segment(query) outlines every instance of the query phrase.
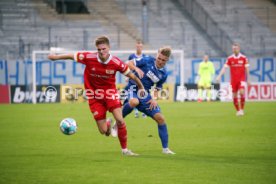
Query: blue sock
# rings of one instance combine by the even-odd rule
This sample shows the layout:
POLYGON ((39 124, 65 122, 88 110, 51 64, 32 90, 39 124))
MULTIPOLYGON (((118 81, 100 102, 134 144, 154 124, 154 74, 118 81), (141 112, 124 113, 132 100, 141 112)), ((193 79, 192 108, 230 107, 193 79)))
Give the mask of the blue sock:
POLYGON ((124 117, 125 117, 132 112, 133 109, 130 105, 128 101, 127 103, 125 103, 122 110, 123 116, 124 117))
POLYGON ((161 124, 163 125, 158 125, 158 130, 160 139, 161 139, 163 149, 164 148, 168 148, 168 133, 166 124, 161 124))

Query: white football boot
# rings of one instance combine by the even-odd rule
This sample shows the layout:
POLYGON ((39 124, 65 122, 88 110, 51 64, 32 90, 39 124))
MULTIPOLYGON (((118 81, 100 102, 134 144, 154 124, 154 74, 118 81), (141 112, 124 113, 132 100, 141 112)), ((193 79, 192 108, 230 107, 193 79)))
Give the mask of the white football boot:
POLYGON ((142 117, 145 118, 147 118, 147 115, 143 113, 142 112, 142 117))
POLYGON ((111 128, 111 136, 113 137, 117 137, 118 135, 118 129, 117 124, 115 121, 113 125, 111 128))
POLYGON ((236 116, 243 116, 244 115, 244 111, 242 110, 240 110, 236 112, 236 116))
POLYGON ((132 151, 127 149, 123 149, 122 152, 123 155, 126 156, 138 156, 140 155, 133 152, 132 151))
POLYGON ((137 112, 136 111, 134 117, 137 118, 139 118, 139 113, 137 112))
POLYGON ((240 113, 240 115, 243 116, 244 114, 244 112, 241 108, 240 113))
POLYGON ((175 153, 168 148, 163 148, 162 153, 165 154, 172 155, 177 154, 175 153))

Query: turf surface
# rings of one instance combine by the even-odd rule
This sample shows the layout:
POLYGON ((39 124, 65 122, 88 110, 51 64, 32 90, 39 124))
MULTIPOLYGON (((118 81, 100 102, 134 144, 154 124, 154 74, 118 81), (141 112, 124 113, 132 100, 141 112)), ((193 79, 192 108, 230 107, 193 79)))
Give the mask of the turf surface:
POLYGON ((132 184, 157 183, 184 183, 203 184, 214 183, 225 184, 229 183, 252 184, 276 184, 276 103, 246 103, 246 115, 242 117, 236 117, 231 103, 164 103, 161 107, 167 121, 170 138, 170 147, 177 155, 161 155, 161 147, 156 124, 150 119, 135 119, 133 114, 126 118, 128 128, 129 148, 142 155, 136 158, 130 157, 123 157, 120 153, 120 147, 117 139, 100 135, 89 111, 87 104, 45 104, 33 105, 29 104, 11 105, 0 105, 0 184, 16 183, 29 184, 47 183, 51 184, 76 183, 82 184, 101 183, 128 183, 132 184), (59 121, 66 117, 72 117, 77 120, 79 128, 77 134, 70 136, 63 135, 59 130, 59 121))

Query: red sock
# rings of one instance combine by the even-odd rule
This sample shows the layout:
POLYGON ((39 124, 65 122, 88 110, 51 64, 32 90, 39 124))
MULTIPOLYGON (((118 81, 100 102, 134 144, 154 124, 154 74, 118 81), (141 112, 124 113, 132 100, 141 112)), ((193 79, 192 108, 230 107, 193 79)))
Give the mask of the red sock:
POLYGON ((234 97, 233 100, 234 105, 237 111, 241 110, 239 108, 238 98, 234 97))
POLYGON ((244 108, 245 102, 245 98, 243 94, 240 98, 240 104, 242 111, 244 108))
POLYGON ((124 123, 119 125, 118 126, 118 136, 121 146, 122 150, 123 149, 127 148, 127 133, 126 124, 124 123))

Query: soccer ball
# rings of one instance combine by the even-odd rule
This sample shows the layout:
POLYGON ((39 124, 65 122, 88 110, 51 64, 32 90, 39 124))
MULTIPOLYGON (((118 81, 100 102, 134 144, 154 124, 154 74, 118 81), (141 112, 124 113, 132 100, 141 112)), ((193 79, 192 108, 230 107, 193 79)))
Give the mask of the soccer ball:
POLYGON ((60 128, 61 132, 65 134, 66 135, 71 135, 75 133, 76 133, 77 129, 77 125, 76 121, 72 118, 67 118, 63 119, 60 123, 60 128))

